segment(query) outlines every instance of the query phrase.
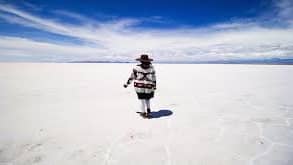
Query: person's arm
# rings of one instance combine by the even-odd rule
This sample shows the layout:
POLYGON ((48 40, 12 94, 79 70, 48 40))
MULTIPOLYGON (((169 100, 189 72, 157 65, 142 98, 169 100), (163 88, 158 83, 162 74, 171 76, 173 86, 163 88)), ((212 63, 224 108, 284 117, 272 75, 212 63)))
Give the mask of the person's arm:
POLYGON ((132 82, 136 77, 136 74, 137 72, 134 68, 129 78, 125 84, 123 85, 125 89, 126 88, 128 87, 128 84, 129 86, 132 82))

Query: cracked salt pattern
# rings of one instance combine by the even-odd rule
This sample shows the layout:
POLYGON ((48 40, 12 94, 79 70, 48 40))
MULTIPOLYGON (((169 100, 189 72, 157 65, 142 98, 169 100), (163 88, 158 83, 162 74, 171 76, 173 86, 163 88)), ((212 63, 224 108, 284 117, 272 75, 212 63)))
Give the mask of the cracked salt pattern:
POLYGON ((132 89, 124 89, 121 85, 127 78, 133 65, 127 64, 58 64, 0 63, 0 133, 0 164, 26 165, 35 164, 48 164, 77 165, 81 164, 124 165, 174 165, 178 164, 225 165, 293 165, 293 142, 293 76, 293 66, 247 65, 178 65, 155 64, 158 78, 158 89, 152 103, 152 111, 166 110, 173 111, 172 115, 147 120, 141 118, 135 113, 140 106, 132 89))

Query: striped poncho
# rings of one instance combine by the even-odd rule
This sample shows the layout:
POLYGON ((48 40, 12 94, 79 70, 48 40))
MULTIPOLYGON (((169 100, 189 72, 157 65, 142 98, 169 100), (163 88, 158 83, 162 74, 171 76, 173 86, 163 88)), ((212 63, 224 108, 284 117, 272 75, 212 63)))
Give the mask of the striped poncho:
POLYGON ((128 86, 134 79, 134 86, 135 90, 139 95, 139 93, 143 93, 148 94, 153 93, 156 87, 156 79, 154 67, 150 64, 150 67, 146 69, 142 68, 140 64, 136 66, 135 66, 127 82, 128 86))

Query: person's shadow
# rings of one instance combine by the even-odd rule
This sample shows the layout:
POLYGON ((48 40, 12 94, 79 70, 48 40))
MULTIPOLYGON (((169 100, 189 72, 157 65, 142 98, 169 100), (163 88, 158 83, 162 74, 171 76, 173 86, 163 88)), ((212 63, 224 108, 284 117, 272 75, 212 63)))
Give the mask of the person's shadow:
POLYGON ((158 111, 154 111, 150 113, 152 119, 153 118, 157 118, 169 116, 173 114, 174 113, 170 110, 166 109, 162 109, 158 111))

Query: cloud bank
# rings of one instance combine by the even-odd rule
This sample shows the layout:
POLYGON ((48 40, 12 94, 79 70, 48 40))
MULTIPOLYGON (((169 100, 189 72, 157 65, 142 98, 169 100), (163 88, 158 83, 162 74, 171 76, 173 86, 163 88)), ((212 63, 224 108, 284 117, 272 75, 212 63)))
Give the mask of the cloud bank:
POLYGON ((0 19, 7 23, 14 24, 21 27, 28 27, 38 31, 49 33, 63 37, 68 37, 79 41, 78 43, 68 40, 49 41, 45 38, 36 40, 32 37, 24 37, 0 35, 0 61, 52 61, 57 62, 98 60, 133 61, 140 53, 148 53, 157 61, 196 61, 219 60, 242 59, 286 58, 293 58, 293 3, 289 0, 282 0, 274 2, 275 16, 266 22, 261 19, 248 20, 240 19, 235 21, 220 23, 204 27, 180 27, 167 29, 153 28, 145 28, 141 25, 146 21, 158 21, 162 23, 164 20, 158 16, 146 19, 124 18, 116 19, 112 19, 108 21, 100 21, 89 18, 79 14, 66 11, 51 11, 57 18, 49 18, 32 13, 7 4, 0 5, 0 19), (75 22, 68 23, 58 18, 65 17, 75 20, 75 22))

